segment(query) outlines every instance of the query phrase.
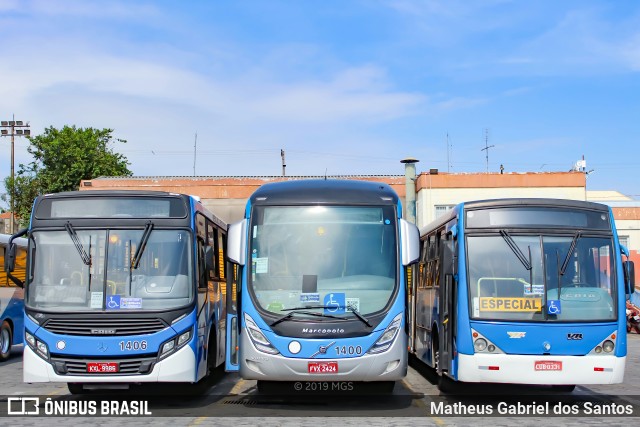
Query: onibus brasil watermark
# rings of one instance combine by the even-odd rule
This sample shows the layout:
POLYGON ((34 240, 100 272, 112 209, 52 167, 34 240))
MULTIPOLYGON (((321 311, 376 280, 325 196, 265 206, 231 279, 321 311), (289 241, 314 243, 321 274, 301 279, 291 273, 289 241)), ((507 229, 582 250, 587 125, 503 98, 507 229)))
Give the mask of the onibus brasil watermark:
POLYGON ((51 398, 26 397, 7 397, 7 415, 12 416, 19 416, 60 415, 67 416, 82 415, 129 416, 138 416, 153 415, 150 410, 148 401, 144 400, 55 400, 51 398))

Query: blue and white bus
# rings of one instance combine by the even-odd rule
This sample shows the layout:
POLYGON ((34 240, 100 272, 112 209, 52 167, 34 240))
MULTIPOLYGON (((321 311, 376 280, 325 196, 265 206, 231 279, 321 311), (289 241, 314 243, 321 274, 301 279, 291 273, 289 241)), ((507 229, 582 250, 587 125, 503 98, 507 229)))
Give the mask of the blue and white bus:
POLYGON ((224 260, 226 224, 208 212, 196 198, 173 193, 134 191, 80 191, 39 196, 34 202, 30 227, 13 236, 26 235, 28 240, 27 269, 25 284, 25 319, 24 381, 29 383, 42 382, 66 382, 73 394, 96 388, 126 388, 131 384, 155 382, 197 383, 224 362, 226 266, 224 260))
POLYGON ((559 390, 572 391, 576 384, 609 384, 622 382, 627 351, 625 320, 625 296, 632 289, 633 262, 622 260, 621 252, 627 251, 619 243, 611 210, 605 205, 581 201, 525 198, 467 202, 460 204, 421 231, 422 249, 410 300, 411 334, 410 350, 419 360, 436 369, 440 377, 442 389, 453 388, 454 381, 478 383, 510 383, 550 385, 559 390))
POLYGON ((273 381, 359 381, 380 383, 383 389, 392 388, 394 381, 403 378, 407 373, 406 290, 406 268, 419 256, 419 233, 416 226, 401 219, 402 210, 398 196, 387 184, 344 180, 301 180, 265 184, 255 191, 248 201, 244 220, 230 226, 228 236, 228 256, 238 269, 238 308, 230 309, 227 321, 227 371, 240 371, 242 378, 258 380, 259 390, 273 381))
MULTIPOLYGON (((24 280, 25 275, 26 259, 26 239, 15 239, 16 248, 14 268, 12 273, 7 274, 3 267, 0 273, 0 361, 6 360, 10 357, 11 351, 13 345, 19 345, 23 343, 24 317, 24 289, 18 285, 24 280)), ((5 255, 7 248, 10 235, 0 234, 0 267, 4 265, 5 255)))

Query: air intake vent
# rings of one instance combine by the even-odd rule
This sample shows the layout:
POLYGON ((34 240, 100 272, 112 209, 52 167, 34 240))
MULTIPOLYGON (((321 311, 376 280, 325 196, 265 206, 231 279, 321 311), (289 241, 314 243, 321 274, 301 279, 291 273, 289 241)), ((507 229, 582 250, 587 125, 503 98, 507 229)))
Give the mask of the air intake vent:
POLYGON ((47 330, 53 333, 63 335, 100 336, 144 335, 158 332, 168 327, 162 319, 154 318, 112 318, 90 319, 51 318, 42 326, 47 330))

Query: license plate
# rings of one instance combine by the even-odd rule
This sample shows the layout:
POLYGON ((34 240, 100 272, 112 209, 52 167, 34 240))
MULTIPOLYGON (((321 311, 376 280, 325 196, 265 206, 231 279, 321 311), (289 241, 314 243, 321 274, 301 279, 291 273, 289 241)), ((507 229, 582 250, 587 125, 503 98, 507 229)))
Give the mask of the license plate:
POLYGON ((86 369, 88 373, 117 373, 119 370, 119 364, 116 362, 89 362, 86 369))
POLYGON ((308 373, 315 374, 334 373, 338 373, 338 362, 308 362, 308 373))
POLYGON ((561 371, 562 369, 562 362, 560 361, 536 361, 534 365, 535 372, 536 371, 561 371))

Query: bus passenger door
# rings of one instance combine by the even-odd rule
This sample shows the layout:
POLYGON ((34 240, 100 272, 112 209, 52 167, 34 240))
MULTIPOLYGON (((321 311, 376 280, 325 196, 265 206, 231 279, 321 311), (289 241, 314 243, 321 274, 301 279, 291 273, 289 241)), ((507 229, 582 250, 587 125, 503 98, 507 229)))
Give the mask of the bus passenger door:
POLYGON ((228 372, 235 372, 239 371, 239 342, 241 305, 242 267, 246 262, 247 219, 245 219, 239 222, 229 225, 227 235, 227 257, 228 261, 227 270, 227 292, 226 296, 227 300, 225 362, 225 370, 228 372))
POLYGON ((439 359, 438 368, 441 373, 447 372, 451 376, 451 363, 453 356, 453 342, 455 326, 454 299, 455 286, 454 285, 454 243, 453 238, 450 233, 442 235, 440 254, 440 279, 439 296, 441 309, 439 321, 441 326, 441 330, 439 336, 439 359))
POLYGON ((238 314, 238 289, 237 285, 238 281, 237 277, 239 270, 238 266, 230 262, 227 262, 226 293, 226 308, 225 337, 226 341, 225 346, 225 372, 235 372, 239 370, 238 355, 238 339, 239 335, 238 314))

